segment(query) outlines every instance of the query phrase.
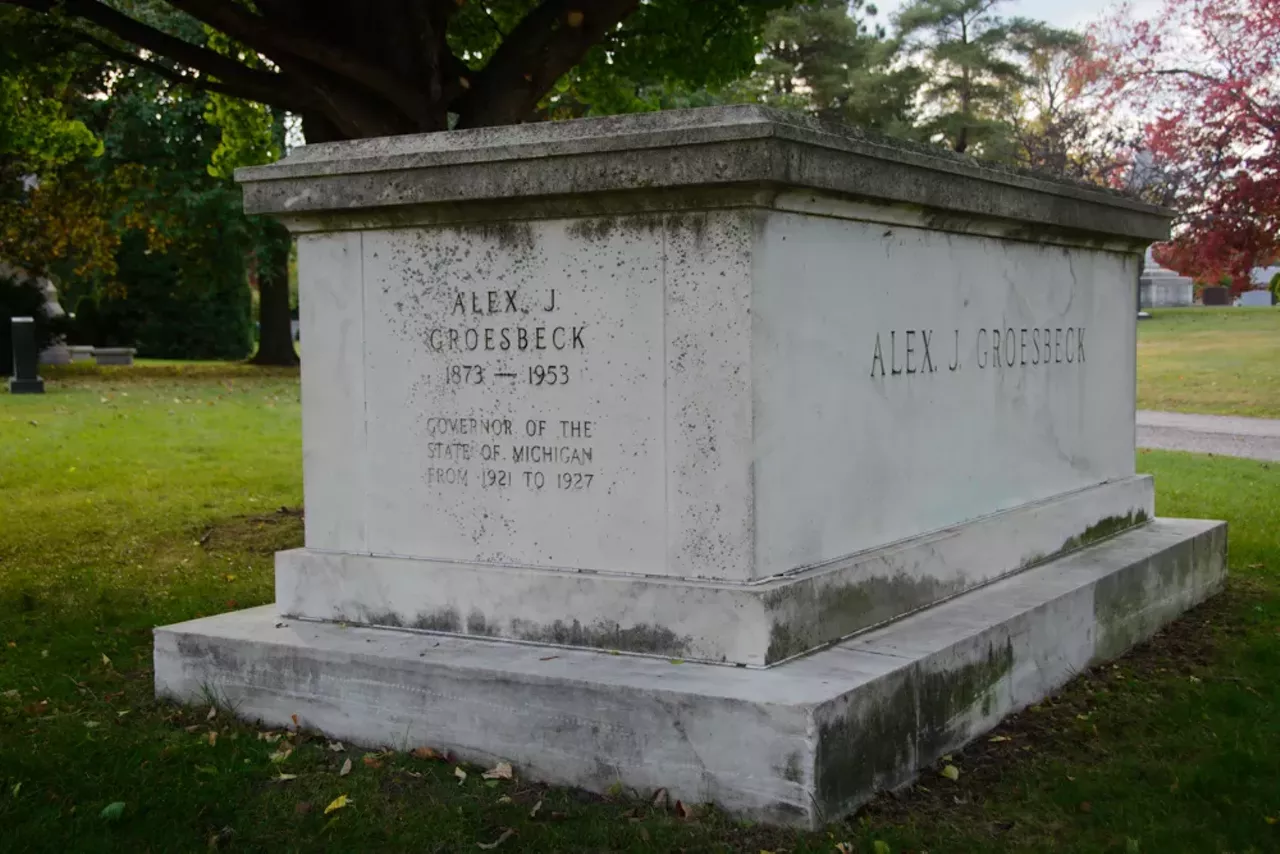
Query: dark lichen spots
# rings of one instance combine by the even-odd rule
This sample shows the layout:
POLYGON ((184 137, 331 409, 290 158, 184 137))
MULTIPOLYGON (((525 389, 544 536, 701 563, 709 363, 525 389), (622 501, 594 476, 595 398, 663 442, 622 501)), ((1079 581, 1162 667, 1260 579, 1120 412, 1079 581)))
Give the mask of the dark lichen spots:
POLYGON ((566 229, 569 236, 591 243, 608 241, 616 232, 628 232, 633 234, 650 233, 663 229, 668 221, 666 215, 645 213, 632 215, 609 215, 577 219, 570 223, 566 229))
POLYGON ((446 608, 431 612, 420 613, 411 624, 412 628, 427 631, 461 633, 462 625, 461 617, 457 610, 452 608, 446 608))
POLYGON ((472 610, 468 616, 466 624, 466 633, 472 635, 492 636, 498 634, 496 627, 489 624, 484 614, 478 610, 472 610))
POLYGON ((782 587, 765 595, 764 605, 774 618, 766 660, 768 665, 808 651, 961 592, 968 586, 963 579, 947 581, 927 577, 915 578, 899 572, 892 576, 873 577, 859 582, 841 585, 798 584, 782 587))
POLYGON ((789 782, 798 783, 803 783, 802 755, 798 752, 794 751, 788 755, 786 764, 781 770, 781 776, 789 782))
POLYGON ((404 624, 400 616, 392 611, 388 610, 383 612, 376 612, 366 613, 363 619, 357 620, 349 620, 348 622, 367 624, 372 626, 395 627, 402 627, 404 624))
POLYGON ((529 222, 495 221, 459 229, 463 234, 470 232, 479 236, 485 242, 496 243, 501 249, 517 253, 532 251, 535 247, 535 236, 533 226, 529 222))
POLYGON ((521 640, 562 645, 614 650, 685 658, 691 641, 689 637, 681 637, 665 627, 644 624, 623 628, 619 624, 601 621, 587 626, 577 620, 570 621, 558 620, 545 624, 539 624, 526 620, 512 620, 512 635, 521 640))

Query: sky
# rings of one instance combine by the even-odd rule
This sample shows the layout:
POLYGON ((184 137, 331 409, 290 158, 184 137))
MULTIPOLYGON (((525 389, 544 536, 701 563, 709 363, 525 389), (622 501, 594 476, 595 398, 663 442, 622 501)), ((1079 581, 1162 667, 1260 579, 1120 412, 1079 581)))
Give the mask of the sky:
MULTIPOLYGON (((1060 28, 1081 28, 1102 16, 1107 10, 1115 5, 1115 0, 1011 0, 999 6, 999 14, 1008 17, 1018 16, 1042 20, 1060 28)), ((880 12, 878 20, 887 23, 903 4, 903 0, 880 0, 876 4, 880 12)), ((1149 16, 1159 6, 1159 0, 1133 0, 1132 5, 1136 14, 1141 17, 1149 16)))

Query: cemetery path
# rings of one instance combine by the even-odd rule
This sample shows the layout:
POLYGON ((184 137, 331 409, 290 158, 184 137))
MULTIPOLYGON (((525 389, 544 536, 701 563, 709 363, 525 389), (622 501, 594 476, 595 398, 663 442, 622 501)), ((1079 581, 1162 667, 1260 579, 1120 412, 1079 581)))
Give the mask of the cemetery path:
POLYGON ((1141 448, 1209 453, 1268 461, 1280 461, 1280 419, 1270 419, 1139 410, 1137 414, 1137 445, 1141 448))

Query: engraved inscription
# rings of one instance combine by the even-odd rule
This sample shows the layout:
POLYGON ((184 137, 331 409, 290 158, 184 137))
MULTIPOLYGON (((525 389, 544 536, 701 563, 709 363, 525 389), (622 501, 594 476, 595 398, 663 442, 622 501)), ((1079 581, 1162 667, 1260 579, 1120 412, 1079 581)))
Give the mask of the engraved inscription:
POLYGON ((1086 361, 1085 328, 1081 326, 1055 327, 997 327, 983 327, 968 333, 956 328, 936 346, 935 330, 927 329, 890 330, 886 333, 876 332, 870 360, 870 377, 877 378, 956 372, 964 368, 967 341, 973 342, 972 363, 979 370, 1011 370, 1016 368, 1080 364, 1086 361), (938 354, 939 347, 946 347, 947 353, 938 354))
MULTIPOLYGON (((552 288, 534 298, 517 289, 456 291, 449 304, 448 325, 428 327, 424 334, 429 351, 444 354, 443 385, 461 391, 479 386, 500 401, 507 390, 536 389, 539 398, 580 380, 581 358, 586 353, 588 337, 586 324, 555 322, 554 316, 563 309, 562 295, 552 288), (451 362, 449 354, 468 353, 466 362, 451 362), (556 352, 578 359, 554 361, 556 352)), ((589 491, 597 477, 593 441, 597 423, 585 418, 549 419, 533 415, 518 417, 482 417, 459 413, 426 418, 428 468, 425 481, 430 485, 454 489, 504 490, 508 489, 589 491)))

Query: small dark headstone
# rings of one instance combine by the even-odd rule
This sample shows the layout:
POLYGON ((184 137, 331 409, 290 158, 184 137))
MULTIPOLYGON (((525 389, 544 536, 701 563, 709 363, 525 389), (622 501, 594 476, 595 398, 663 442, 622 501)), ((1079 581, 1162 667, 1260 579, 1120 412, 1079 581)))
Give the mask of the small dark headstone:
POLYGON ((36 344, 34 319, 30 317, 13 317, 11 323, 14 366, 14 374, 10 380, 9 387, 11 394, 44 393, 44 382, 37 374, 38 352, 36 344))
POLYGON ((1202 304, 1206 306, 1225 306, 1229 304, 1228 298, 1229 294, 1227 287, 1217 286, 1203 288, 1202 294, 1202 304))

